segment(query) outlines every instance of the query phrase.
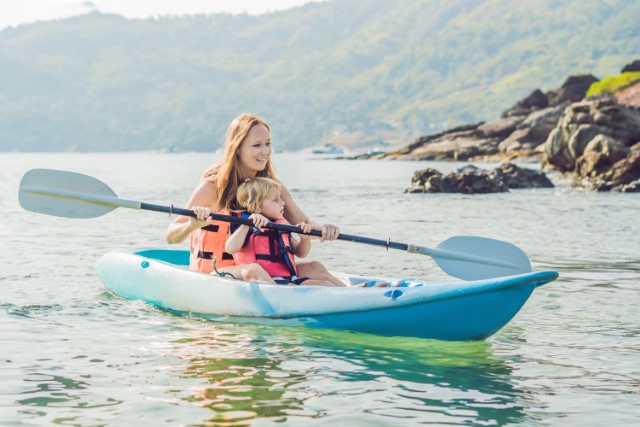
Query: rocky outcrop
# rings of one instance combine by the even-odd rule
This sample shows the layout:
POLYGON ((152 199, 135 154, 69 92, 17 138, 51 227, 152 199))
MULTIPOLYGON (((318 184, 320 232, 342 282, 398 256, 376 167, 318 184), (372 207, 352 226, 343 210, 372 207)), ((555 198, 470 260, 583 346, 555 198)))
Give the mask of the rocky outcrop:
POLYGON ((640 81, 637 82, 619 90, 614 94, 615 98, 619 103, 627 105, 640 106, 640 81))
POLYGON ((503 163, 497 168, 490 171, 490 174, 503 181, 509 189, 541 188, 553 188, 554 186, 550 179, 541 171, 518 167, 517 165, 510 163, 503 163))
MULTIPOLYGON (((636 81, 616 91, 612 95, 602 94, 585 98, 587 91, 598 79, 591 75, 570 76, 560 88, 545 93, 537 89, 502 114, 500 119, 491 122, 459 127, 436 135, 425 136, 398 150, 364 158, 431 160, 493 161, 527 156, 539 158, 546 169, 554 169, 570 175, 574 186, 601 191, 615 190, 624 191, 640 191, 640 81, 636 81)), ((410 192, 462 192, 467 193, 505 191, 503 184, 508 186, 504 178, 495 183, 485 171, 468 171, 465 175, 460 172, 446 176, 434 170, 417 171, 410 192)), ((623 67, 622 73, 640 71, 640 59, 623 67)))
POLYGON ((549 107, 529 113, 518 125, 510 135, 500 142, 498 146, 499 152, 507 154, 512 153, 529 153, 535 150, 546 141, 549 134, 555 127, 565 107, 565 103, 560 105, 549 107))
POLYGON ((560 88, 550 91, 545 94, 538 89, 534 90, 529 96, 520 101, 513 107, 503 112, 502 117, 527 115, 535 111, 551 107, 555 107, 582 100, 591 85, 599 80, 591 75, 578 75, 576 76, 571 76, 564 82, 560 88))
POLYGON ((543 172, 522 168, 510 163, 506 163, 493 170, 483 170, 471 165, 459 169, 455 172, 445 175, 438 171, 430 168, 415 172, 412 178, 412 186, 404 191, 410 193, 450 193, 483 194, 509 191, 510 188, 516 189, 527 188, 550 188, 554 186, 543 172))
POLYGON ((636 144, 630 149, 618 144, 612 153, 608 147, 603 147, 593 139, 594 144, 590 143, 585 151, 584 155, 578 161, 573 183, 574 186, 599 191, 607 191, 614 190, 624 192, 640 192, 640 143, 636 144), (629 152, 626 156, 619 158, 624 152, 629 152))
POLYGON ((622 73, 629 72, 640 72, 640 58, 639 60, 635 60, 631 63, 626 65, 621 71, 622 73))
POLYGON ((550 134, 544 146, 545 162, 554 166, 561 171, 573 171, 578 158, 582 156, 588 143, 598 135, 608 136, 627 146, 632 145, 640 140, 640 109, 622 105, 608 98, 574 103, 565 110, 557 126, 550 134))
POLYGON ((412 181, 412 186, 404 191, 410 193, 450 193, 481 194, 501 192, 505 192, 509 189, 502 181, 494 179, 485 171, 475 169, 462 172, 456 172, 446 175, 434 169, 429 168, 424 170, 415 172, 412 181))
POLYGON ((569 77, 560 88, 544 93, 537 89, 502 114, 501 118, 491 122, 459 127, 434 135, 422 137, 399 150, 371 156, 359 156, 362 158, 410 159, 419 160, 485 160, 489 158, 512 158, 526 156, 540 156, 540 148, 556 125, 566 106, 571 102, 583 99, 590 85, 598 79, 590 75, 569 77))
POLYGON ((422 137, 411 144, 394 152, 383 153, 372 157, 376 158, 399 159, 428 160, 466 160, 489 154, 498 153, 497 142, 493 137, 486 135, 480 128, 484 123, 478 123, 480 124, 458 127, 440 134, 422 137))
POLYGON ((550 134, 545 143, 543 163, 546 168, 574 173, 574 186, 603 191, 613 190, 628 191, 634 187, 633 182, 640 179, 640 107, 618 104, 612 97, 602 99, 588 100, 570 105, 564 112, 556 127, 550 134))

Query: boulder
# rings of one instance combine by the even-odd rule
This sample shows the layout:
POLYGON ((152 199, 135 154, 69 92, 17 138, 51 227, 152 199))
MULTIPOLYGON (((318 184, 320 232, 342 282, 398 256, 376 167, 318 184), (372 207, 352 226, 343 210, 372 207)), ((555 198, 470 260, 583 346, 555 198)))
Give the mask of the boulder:
POLYGON ((567 102, 573 102, 582 101, 591 85, 600 80, 590 74, 588 75, 584 75, 570 76, 563 84, 560 88, 549 92, 546 95, 550 106, 557 106, 567 102))
POLYGON ((515 130, 498 145, 500 152, 505 153, 510 153, 525 150, 533 150, 545 142, 550 133, 555 127, 566 105, 566 103, 559 106, 551 107, 533 112, 519 122, 515 130))
POLYGON ((635 60, 631 63, 626 65, 622 68, 621 73, 630 72, 640 72, 640 58, 639 60, 635 60))
POLYGON ((531 94, 519 101, 512 107, 502 113, 502 117, 519 116, 527 115, 535 111, 548 108, 579 101, 584 98, 591 84, 599 80, 592 75, 578 75, 576 76, 571 76, 564 82, 560 88, 544 93, 538 89, 534 90, 531 94))
POLYGON ((483 124, 481 124, 456 128, 440 134, 421 138, 413 143, 399 150, 378 155, 371 157, 375 158, 398 159, 433 160, 468 160, 475 157, 494 154, 498 152, 498 144, 499 140, 497 138, 487 137, 483 131, 479 129, 483 124))
POLYGON ((438 171, 431 168, 415 172, 412 178, 412 186, 404 191, 408 193, 450 193, 481 194, 501 192, 506 192, 510 188, 550 188, 554 186, 543 172, 521 168, 513 164, 507 163, 493 170, 482 170, 472 165, 468 165, 452 173, 445 175, 438 171))
POLYGON ((502 192, 509 191, 504 183, 490 176, 486 171, 482 171, 474 167, 468 167, 464 169, 454 172, 445 176, 440 172, 431 168, 415 172, 412 179, 412 186, 404 191, 410 193, 459 193, 472 194, 502 192))
POLYGON ((574 171, 577 159, 582 156, 587 144, 598 135, 608 136, 628 147, 640 140, 640 109, 632 106, 621 105, 611 99, 599 99, 595 100, 587 100, 572 104, 564 110, 556 128, 549 135, 544 146, 544 155, 543 162, 545 167, 556 168, 564 172, 574 171))
POLYGON ((640 107, 640 81, 638 81, 617 91, 614 94, 616 101, 622 104, 640 107))
POLYGON ((502 180, 508 188, 513 189, 538 188, 553 188, 554 186, 544 172, 525 168, 521 168, 514 164, 510 163, 503 163, 497 168, 489 172, 490 175, 495 175, 497 179, 502 180))
POLYGON ((418 187, 423 187, 427 181, 433 177, 441 177, 444 175, 437 170, 432 168, 428 168, 426 169, 417 171, 413 173, 412 180, 412 186, 417 188, 418 187))
POLYGON ((602 180, 606 182, 611 186, 613 190, 620 190, 624 187, 632 184, 636 181, 640 179, 640 144, 636 144, 636 149, 632 149, 630 155, 618 161, 606 172, 601 175, 602 180))
POLYGON ((596 136, 587 144, 581 157, 578 158, 575 171, 577 176, 581 178, 595 178, 609 170, 617 162, 627 157, 630 153, 630 149, 620 142, 606 135, 600 134, 596 136))
POLYGON ((574 186, 597 191, 607 191, 636 192, 640 190, 640 150, 636 150, 627 157, 614 163, 609 169, 602 173, 598 173, 594 170, 590 175, 574 175, 574 186))
POLYGON ((539 89, 535 89, 531 94, 519 101, 512 107, 501 114, 503 118, 514 116, 521 116, 529 114, 532 111, 545 108, 549 106, 549 102, 547 96, 539 89))
POLYGON ((440 133, 420 137, 410 144, 392 153, 401 155, 405 154, 409 154, 418 149, 426 145, 457 135, 470 135, 479 134, 476 129, 480 126, 484 124, 484 122, 456 127, 440 133))
POLYGON ((519 124, 524 120, 524 116, 512 116, 510 117, 502 118, 498 120, 480 125, 477 129, 479 131, 487 138, 498 138, 502 139, 507 137, 515 131, 519 124))
POLYGON ((622 192, 640 192, 640 179, 637 180, 632 182, 628 184, 622 185, 619 187, 619 191, 622 192))

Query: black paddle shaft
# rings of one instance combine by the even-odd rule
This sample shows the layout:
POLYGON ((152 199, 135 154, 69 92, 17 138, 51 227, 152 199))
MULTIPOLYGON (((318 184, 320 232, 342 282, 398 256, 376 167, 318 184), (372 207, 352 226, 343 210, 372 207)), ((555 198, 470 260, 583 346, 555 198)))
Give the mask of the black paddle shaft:
MULTIPOLYGON (((393 242, 389 240, 382 240, 359 236, 340 233, 337 238, 339 240, 351 241, 361 243, 406 251, 408 250, 408 244, 393 242)), ((142 202, 140 205, 140 209, 179 215, 193 217, 197 216, 192 210, 151 204, 142 202)), ((266 227, 277 230, 310 235, 321 237, 322 234, 320 230, 313 230, 308 233, 304 232, 300 227, 288 224, 281 224, 269 222, 266 227)), ((254 226, 253 221, 247 218, 243 218, 213 213, 208 216, 218 221, 254 226)))

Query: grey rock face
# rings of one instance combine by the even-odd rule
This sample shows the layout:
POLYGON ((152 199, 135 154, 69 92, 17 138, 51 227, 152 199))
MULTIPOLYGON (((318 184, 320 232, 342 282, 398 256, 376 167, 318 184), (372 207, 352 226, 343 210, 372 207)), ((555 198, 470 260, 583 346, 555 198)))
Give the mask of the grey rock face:
POLYGON ((505 163, 498 168, 491 170, 483 170, 471 165, 459 169, 451 174, 445 175, 436 170, 431 168, 415 172, 412 179, 412 186, 404 191, 410 193, 450 193, 483 194, 509 191, 509 188, 519 189, 524 188, 549 188, 554 186, 543 172, 522 168, 510 163, 505 163))
POLYGON ((573 104, 566 108, 555 129, 551 132, 544 145, 544 167, 559 169, 564 172, 574 172, 574 186, 604 191, 612 189, 621 189, 640 177, 640 164, 635 160, 640 149, 640 108, 619 104, 614 99, 604 99, 588 100, 573 104))

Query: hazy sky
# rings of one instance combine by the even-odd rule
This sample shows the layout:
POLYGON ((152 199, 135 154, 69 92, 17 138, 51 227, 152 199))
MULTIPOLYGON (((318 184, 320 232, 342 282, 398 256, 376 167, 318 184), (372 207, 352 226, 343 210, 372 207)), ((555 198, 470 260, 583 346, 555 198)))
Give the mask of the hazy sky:
POLYGON ((0 0, 0 30, 10 26, 15 26, 26 23, 64 18, 89 12, 93 10, 107 13, 116 13, 131 18, 144 18, 153 16, 172 15, 182 15, 219 12, 259 14, 271 11, 286 9, 304 4, 313 0, 94 0, 90 1, 74 0, 0 0))

